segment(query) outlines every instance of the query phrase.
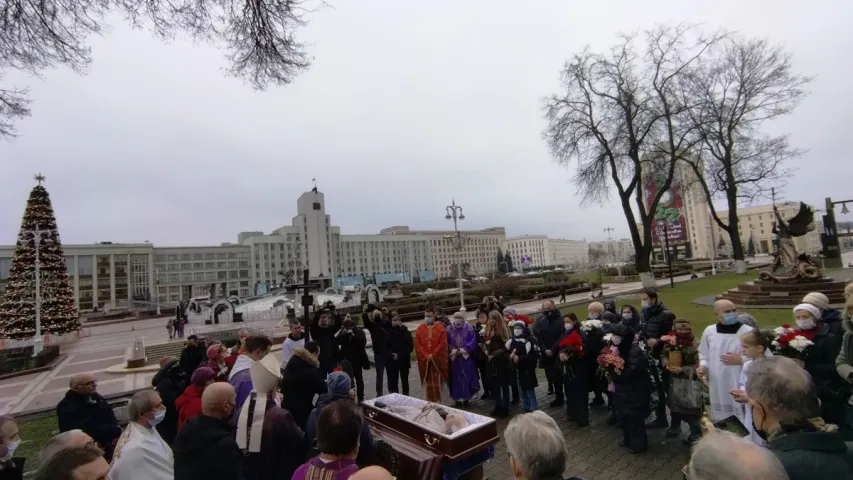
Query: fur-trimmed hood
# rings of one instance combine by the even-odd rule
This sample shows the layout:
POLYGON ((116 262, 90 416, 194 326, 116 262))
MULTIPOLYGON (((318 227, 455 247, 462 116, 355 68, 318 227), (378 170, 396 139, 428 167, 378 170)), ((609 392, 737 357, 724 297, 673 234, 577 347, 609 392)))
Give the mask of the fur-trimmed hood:
POLYGON ((297 347, 293 352, 294 357, 298 357, 305 362, 315 367, 319 367, 319 360, 307 350, 305 348, 297 347))

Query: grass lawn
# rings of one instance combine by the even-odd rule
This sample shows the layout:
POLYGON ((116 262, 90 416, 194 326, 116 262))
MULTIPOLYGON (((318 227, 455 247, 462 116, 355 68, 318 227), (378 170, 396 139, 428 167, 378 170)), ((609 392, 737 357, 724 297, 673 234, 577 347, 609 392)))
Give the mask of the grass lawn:
MULTIPOLYGON (((727 273, 686 282, 676 283, 674 289, 668 286, 659 288, 660 300, 679 318, 686 318, 694 325, 694 329, 700 332, 707 326, 717 321, 712 308, 691 303, 695 299, 705 296, 715 295, 757 278, 758 272, 751 271, 743 275, 727 273)), ((773 327, 792 321, 792 314, 790 309, 747 309, 742 310, 752 315, 762 327, 773 327)), ((640 305, 639 294, 617 299, 617 308, 621 308, 625 304, 631 304, 639 309, 640 305)), ((587 304, 577 306, 561 308, 564 313, 573 312, 581 319, 585 319, 587 315, 587 304)))
POLYGON ((38 468, 37 460, 39 451, 44 444, 59 431, 57 417, 52 415, 48 417, 19 422, 19 426, 22 442, 15 454, 16 457, 26 457, 25 471, 30 472, 34 471, 38 468))

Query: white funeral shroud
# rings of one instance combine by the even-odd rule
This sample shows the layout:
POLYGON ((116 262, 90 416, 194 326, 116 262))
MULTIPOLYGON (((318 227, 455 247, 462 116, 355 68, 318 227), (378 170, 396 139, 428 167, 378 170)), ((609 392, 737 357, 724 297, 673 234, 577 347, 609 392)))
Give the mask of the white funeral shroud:
POLYGON ((699 349, 700 365, 706 368, 709 382, 710 399, 711 409, 708 413, 713 423, 734 415, 743 423, 745 420, 744 406, 734 401, 730 391, 738 388, 743 364, 725 365, 721 360, 721 356, 729 352, 736 352, 742 355, 740 336, 752 330, 750 326, 742 325, 736 334, 724 334, 716 332, 716 323, 706 328, 702 336, 699 349))
POLYGON ((238 418, 236 440, 240 449, 251 453, 260 453, 264 420, 269 398, 275 395, 275 391, 281 377, 281 371, 278 363, 273 355, 267 355, 262 359, 252 364, 250 368, 250 372, 253 388, 248 398, 244 403, 238 418), (250 407, 254 403, 254 409, 250 418, 250 407))
POLYGON ((450 415, 452 414, 462 416, 469 425, 452 433, 448 433, 444 421, 439 422, 434 418, 428 420, 433 413, 440 421, 441 417, 435 411, 426 416, 417 417, 422 413, 423 407, 431 403, 420 399, 393 393, 375 399, 364 401, 363 403, 379 410, 384 410, 409 422, 428 429, 432 432, 447 438, 456 438, 494 422, 492 418, 438 404, 432 404, 445 410, 450 415), (388 408, 382 409, 376 406, 377 402, 385 404, 388 408))

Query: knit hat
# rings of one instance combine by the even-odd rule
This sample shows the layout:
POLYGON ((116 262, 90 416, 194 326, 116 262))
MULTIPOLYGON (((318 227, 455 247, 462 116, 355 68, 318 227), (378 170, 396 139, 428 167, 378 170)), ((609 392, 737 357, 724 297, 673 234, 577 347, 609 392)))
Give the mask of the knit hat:
POLYGON ((510 315, 515 316, 517 315, 517 310, 511 307, 506 307, 502 312, 504 316, 510 315))
POLYGON ((207 349, 206 354, 208 359, 211 360, 215 360, 219 355, 222 346, 218 344, 214 345, 212 345, 207 349))
POLYGON ((165 369, 170 362, 173 363, 178 361, 177 357, 171 356, 163 356, 165 357, 161 357, 159 361, 159 365, 161 369, 165 369))
POLYGON ((349 376, 346 373, 333 371, 327 377, 326 381, 328 392, 332 395, 346 395, 352 387, 352 383, 349 376))
POLYGON ((677 328, 680 326, 690 328, 692 329, 692 325, 689 320, 682 318, 678 318, 680 319, 676 319, 673 323, 673 329, 677 328))
POLYGON ((207 367, 201 367, 196 369, 193 373, 191 377, 191 384, 197 386, 204 385, 208 381, 214 378, 215 374, 211 368, 207 367))
POLYGON ((825 310, 831 307, 830 306, 827 296, 822 293, 818 292, 811 292, 804 296, 801 303, 810 304, 816 307, 821 310, 825 310))
POLYGON ((588 311, 596 310, 599 312, 603 312, 605 311, 604 306, 602 303, 598 302, 591 302, 588 306, 588 311))
POLYGON ((793 310, 796 314, 797 311, 807 311, 813 316, 815 320, 821 320, 821 313, 819 309, 815 306, 806 302, 795 307, 793 310))

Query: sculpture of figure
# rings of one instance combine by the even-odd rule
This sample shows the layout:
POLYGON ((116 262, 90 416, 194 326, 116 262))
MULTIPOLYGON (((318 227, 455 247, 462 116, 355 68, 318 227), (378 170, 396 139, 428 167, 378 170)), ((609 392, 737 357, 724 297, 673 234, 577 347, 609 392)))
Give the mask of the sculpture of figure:
POLYGON ((774 254, 773 271, 778 273, 761 272, 758 279, 776 282, 788 282, 821 278, 820 268, 805 253, 799 254, 794 243, 794 238, 803 236, 814 230, 814 211, 801 201, 798 213, 787 221, 782 218, 776 206, 774 206, 774 214, 776 221, 772 231, 778 237, 778 246, 774 254))

